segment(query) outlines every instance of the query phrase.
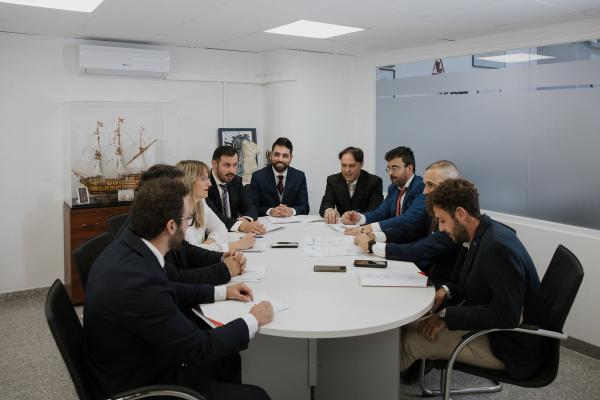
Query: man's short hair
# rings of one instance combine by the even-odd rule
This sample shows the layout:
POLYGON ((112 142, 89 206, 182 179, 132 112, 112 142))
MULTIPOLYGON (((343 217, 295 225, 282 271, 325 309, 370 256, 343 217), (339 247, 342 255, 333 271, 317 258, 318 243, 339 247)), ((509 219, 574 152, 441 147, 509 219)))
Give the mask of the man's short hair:
POLYGON ((460 178, 460 172, 457 166, 453 162, 446 160, 441 160, 433 163, 426 167, 424 171, 432 170, 436 169, 442 171, 442 176, 443 174, 444 179, 451 179, 449 178, 455 179, 460 178))
POLYGON ((359 163, 363 163, 364 158, 364 154, 362 150, 359 148, 354 147, 350 146, 340 151, 339 156, 338 156, 341 161, 342 156, 347 153, 351 154, 355 160, 359 163))
POLYGON ((237 155, 239 158, 239 155, 237 151, 234 147, 228 145, 224 145, 216 148, 212 156, 212 160, 218 162, 222 156, 227 156, 232 157, 237 155))
POLYGON ((291 141, 287 138, 283 137, 278 137, 280 138, 276 139, 272 146, 272 150, 273 152, 274 148, 276 145, 286 147, 290 152, 291 155, 293 152, 293 146, 291 141))
POLYGON ((152 166, 141 175, 138 187, 138 189, 142 187, 145 183, 158 178, 167 178, 174 179, 183 177, 185 173, 174 166, 163 164, 156 164, 152 166))
POLYGON ((408 147, 400 146, 390 150, 386 153, 384 159, 388 162, 396 158, 400 157, 403 161, 405 168, 412 164, 413 168, 413 171, 416 171, 416 167, 414 154, 412 150, 408 147))
POLYGON ((474 184, 464 179, 448 179, 438 185, 436 189, 426 196, 426 203, 428 211, 433 215, 433 207, 439 208, 445 211, 453 217, 457 208, 460 207, 464 209, 473 217, 479 219, 481 216, 479 205, 479 196, 478 191, 474 184))
POLYGON ((158 236, 165 228, 168 221, 174 219, 178 224, 183 222, 181 220, 184 207, 183 199, 189 192, 183 183, 171 178, 163 177, 145 182, 138 192, 133 202, 130 214, 131 218, 131 227, 134 233, 145 239, 150 240, 158 236))

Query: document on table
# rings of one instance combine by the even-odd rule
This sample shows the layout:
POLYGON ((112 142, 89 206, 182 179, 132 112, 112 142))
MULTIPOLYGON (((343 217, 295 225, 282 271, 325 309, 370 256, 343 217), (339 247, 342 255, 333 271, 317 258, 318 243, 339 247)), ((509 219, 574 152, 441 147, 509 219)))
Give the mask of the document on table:
POLYGON ((334 236, 332 237, 309 237, 304 240, 305 245, 310 246, 310 245, 315 246, 344 246, 353 244, 353 236, 334 236))
POLYGON ((428 278, 425 276, 413 271, 358 271, 360 286, 374 286, 397 287, 426 287, 428 278))
POLYGON ((267 233, 270 232, 284 228, 284 226, 280 225, 274 225, 270 223, 263 223, 263 227, 264 226, 267 233))
POLYGON ((311 257, 317 257, 340 256, 364 255, 362 250, 356 246, 352 245, 338 245, 334 246, 312 245, 304 245, 304 255, 311 257))
POLYGON ((254 293, 254 301, 250 302, 245 302, 234 300, 219 301, 212 303, 200 304, 200 311, 195 306, 193 309, 194 313, 213 327, 221 326, 230 322, 247 314, 254 306, 262 301, 268 301, 272 303, 274 314, 289 308, 288 305, 272 298, 265 294, 260 294, 254 293))
POLYGON ((241 250, 241 252, 246 253, 251 253, 262 252, 266 251, 268 247, 267 243, 260 242, 256 242, 254 246, 252 248, 248 249, 241 250))
POLYGON ((265 279, 266 275, 267 267, 264 265, 248 265, 245 269, 243 274, 238 275, 231 278, 231 282, 259 282, 265 279))
POLYGON ((360 225, 355 225, 335 224, 330 224, 327 226, 331 229, 332 229, 337 232, 344 233, 346 229, 357 227, 360 225))
POLYGON ((293 223, 297 223, 302 222, 302 220, 296 216, 284 217, 274 217, 268 216, 267 218, 271 224, 280 224, 293 223))

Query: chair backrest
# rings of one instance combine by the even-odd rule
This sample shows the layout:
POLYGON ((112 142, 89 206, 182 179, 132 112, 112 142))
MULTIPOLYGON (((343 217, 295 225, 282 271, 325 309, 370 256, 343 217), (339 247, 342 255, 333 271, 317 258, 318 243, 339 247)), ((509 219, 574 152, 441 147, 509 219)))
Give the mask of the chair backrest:
POLYGON ((542 316, 540 323, 540 328, 561 332, 572 305, 578 292, 579 288, 584 276, 584 272, 580 262, 574 254, 563 245, 559 245, 556 250, 552 258, 548 268, 541 282, 540 301, 538 305, 542 316))
POLYGON ((111 240, 115 238, 120 230, 127 220, 129 215, 127 212, 122 214, 118 214, 112 216, 107 219, 107 232, 109 232, 111 236, 111 240))
POLYGON ((93 399, 90 394, 86 385, 87 379, 87 368, 83 354, 83 329, 64 286, 58 278, 51 287, 46 298, 45 309, 46 319, 57 346, 66 365, 78 395, 80 399, 84 400, 93 399))
POLYGON ((81 286, 85 292, 85 290, 89 273, 94 262, 103 250, 111 243, 112 239, 110 232, 103 232, 91 238, 82 244, 74 251, 73 255, 80 279, 81 286))

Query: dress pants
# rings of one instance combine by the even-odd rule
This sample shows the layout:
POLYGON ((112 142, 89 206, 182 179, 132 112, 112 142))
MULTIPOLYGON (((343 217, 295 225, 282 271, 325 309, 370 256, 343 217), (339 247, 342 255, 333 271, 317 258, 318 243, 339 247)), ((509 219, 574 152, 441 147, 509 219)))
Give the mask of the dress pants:
MULTIPOLYGON (((420 319, 402 328, 402 349, 400 365, 400 369, 404 370, 409 367, 412 363, 420 359, 427 359, 434 360, 441 359, 448 360, 452 352, 468 331, 460 330, 452 330, 444 329, 438 332, 436 340, 432 341, 424 336, 418 329, 418 324, 420 319)), ((505 370, 505 364, 492 353, 489 342, 488 337, 484 335, 479 337, 465 347, 459 355, 457 361, 467 364, 492 369, 501 370, 505 370)))

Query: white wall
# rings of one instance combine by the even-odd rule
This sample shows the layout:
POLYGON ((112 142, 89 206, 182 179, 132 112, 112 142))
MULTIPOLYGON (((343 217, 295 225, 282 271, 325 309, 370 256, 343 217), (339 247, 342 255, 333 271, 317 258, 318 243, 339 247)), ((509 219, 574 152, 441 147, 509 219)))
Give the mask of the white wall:
MULTIPOLYGON (((189 82, 77 75, 75 61, 76 40, 0 33, 0 164, 2 191, 0 206, 2 213, 0 276, 0 293, 31 288, 48 286, 55 278, 63 276, 63 262, 62 189, 64 173, 63 157, 70 157, 63 149, 63 103, 71 101, 110 101, 165 102, 177 104, 179 111, 179 124, 164 133, 165 161, 172 163, 184 158, 192 158, 209 161, 216 144, 218 127, 256 127, 259 133, 263 132, 264 107, 262 86, 257 85, 211 82, 189 82)), ((254 77, 262 75, 262 57, 256 54, 196 49, 170 48, 172 63, 172 71, 176 73, 209 74, 254 77)))

